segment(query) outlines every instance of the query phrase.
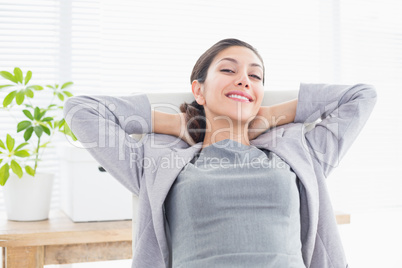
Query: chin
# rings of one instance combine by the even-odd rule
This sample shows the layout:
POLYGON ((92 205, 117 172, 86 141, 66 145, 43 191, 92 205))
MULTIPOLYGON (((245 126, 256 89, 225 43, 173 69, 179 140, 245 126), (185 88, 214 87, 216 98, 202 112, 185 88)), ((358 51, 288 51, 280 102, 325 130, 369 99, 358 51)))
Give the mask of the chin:
POLYGON ((246 113, 248 114, 243 114, 239 117, 236 113, 236 115, 226 115, 231 119, 232 119, 233 122, 241 121, 242 123, 247 124, 253 119, 255 118, 255 115, 250 113, 246 113))

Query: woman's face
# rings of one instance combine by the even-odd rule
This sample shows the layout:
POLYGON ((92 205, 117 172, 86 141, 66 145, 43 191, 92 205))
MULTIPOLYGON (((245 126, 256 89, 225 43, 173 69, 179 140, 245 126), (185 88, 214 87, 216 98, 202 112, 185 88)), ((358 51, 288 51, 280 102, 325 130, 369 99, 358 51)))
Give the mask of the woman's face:
POLYGON ((218 115, 220 120, 228 119, 235 120, 239 120, 243 123, 247 123, 255 117, 260 107, 264 95, 262 63, 256 54, 251 50, 247 48, 239 46, 232 46, 222 51, 215 57, 208 70, 207 77, 204 83, 193 82, 193 93, 195 88, 199 87, 202 95, 199 99, 196 98, 198 103, 204 106, 207 119, 213 121, 218 115))

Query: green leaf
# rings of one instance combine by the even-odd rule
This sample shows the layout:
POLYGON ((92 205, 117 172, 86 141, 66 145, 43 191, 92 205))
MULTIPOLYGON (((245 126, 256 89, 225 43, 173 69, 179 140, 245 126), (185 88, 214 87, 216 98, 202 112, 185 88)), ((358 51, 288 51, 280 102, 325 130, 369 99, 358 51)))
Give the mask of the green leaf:
POLYGON ((34 92, 30 89, 25 89, 25 95, 30 98, 33 98, 34 96, 34 92))
POLYGON ((17 81, 13 74, 12 74, 9 72, 5 71, 1 71, 0 74, 2 77, 17 84, 17 81))
POLYGON ((22 90, 18 92, 16 96, 16 103, 19 105, 21 105, 23 102, 25 98, 25 94, 24 90, 22 90))
POLYGON ((48 106, 48 109, 52 108, 58 105, 54 104, 52 104, 48 106))
POLYGON ((59 130, 65 123, 65 119, 64 118, 58 122, 59 130))
POLYGON ((28 143, 24 142, 26 143, 21 143, 16 149, 15 147, 15 151, 17 151, 23 147, 29 144, 30 143, 28 143))
POLYGON ((64 83, 61 87, 61 89, 67 88, 68 87, 74 84, 72 83, 74 82, 68 82, 64 83))
POLYGON ((45 133, 50 136, 51 134, 50 129, 48 127, 41 125, 42 128, 45 133))
POLYGON ((39 107, 35 107, 34 112, 34 118, 35 120, 39 120, 40 118, 40 111, 39 107))
POLYGON ((43 129, 42 126, 35 126, 34 128, 35 134, 36 134, 39 139, 43 133, 43 129))
POLYGON ((41 120, 42 122, 51 121, 53 120, 53 117, 46 117, 41 120))
POLYGON ((27 129, 24 134, 24 140, 27 141, 30 139, 34 130, 34 129, 35 128, 31 127, 27 129))
POLYGON ((6 149, 6 148, 2 140, 0 140, 0 147, 4 149, 6 149))
POLYGON ((49 143, 50 145, 50 141, 47 142, 39 146, 41 148, 45 148, 49 143))
POLYGON ((23 110, 23 112, 26 116, 27 117, 31 120, 34 120, 34 118, 32 114, 29 110, 23 110))
POLYGON ((13 85, 0 85, 0 89, 8 87, 15 86, 13 85))
POLYGON ((55 88, 51 85, 47 85, 45 86, 51 89, 53 89, 55 88))
POLYGON ((12 160, 11 163, 11 168, 14 173, 20 178, 22 177, 23 173, 21 166, 14 160, 12 160))
POLYGON ((33 85, 26 88, 29 89, 33 89, 37 91, 43 90, 43 87, 38 85, 33 85))
POLYGON ((32 122, 27 120, 23 121, 22 121, 18 123, 17 128, 17 133, 21 131, 26 129, 32 125, 32 122))
POLYGON ((66 96, 70 97, 74 96, 73 95, 71 92, 67 91, 62 91, 66 96))
POLYGON ((57 93, 58 98, 62 101, 64 101, 64 95, 62 93, 58 92, 57 93))
POLYGON ((25 85, 27 85, 30 80, 32 76, 32 72, 29 70, 26 75, 25 78, 25 85))
POLYGON ((15 139, 13 138, 8 134, 7 135, 6 142, 8 150, 10 151, 8 152, 12 152, 12 151, 14 148, 15 143, 15 139))
POLYGON ((15 156, 20 157, 29 157, 30 155, 28 151, 26 150, 18 150, 20 151, 16 151, 14 154, 15 156))
POLYGON ((15 91, 10 92, 4 99, 3 102, 3 106, 6 107, 10 104, 11 104, 17 93, 16 89, 15 91))
POLYGON ((16 67, 14 69, 14 76, 16 81, 22 84, 23 82, 23 74, 20 68, 16 67))
POLYGON ((45 110, 41 112, 39 116, 39 120, 41 120, 42 117, 46 114, 46 110, 45 110))
POLYGON ((25 166, 25 169, 28 174, 32 176, 36 175, 35 174, 35 171, 32 167, 28 166, 25 166))
POLYGON ((7 162, 6 164, 1 167, 0 170, 0 185, 4 186, 7 181, 9 177, 9 170, 10 168, 7 162))
POLYGON ((64 134, 69 136, 75 141, 77 141, 78 140, 74 134, 69 127, 68 124, 64 124, 64 128, 62 130, 58 130, 63 133, 64 133, 64 134))

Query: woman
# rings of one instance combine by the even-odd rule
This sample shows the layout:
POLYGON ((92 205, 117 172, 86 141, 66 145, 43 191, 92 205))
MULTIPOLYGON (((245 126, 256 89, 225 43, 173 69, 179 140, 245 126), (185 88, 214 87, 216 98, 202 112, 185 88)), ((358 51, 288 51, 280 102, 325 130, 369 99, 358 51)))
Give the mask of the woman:
POLYGON ((69 99, 65 106, 65 118, 74 133, 99 163, 139 198, 139 211, 134 254, 132 267, 347 267, 333 212, 325 184, 325 179, 356 138, 376 103, 376 92, 371 86, 361 84, 350 86, 315 84, 301 84, 298 99, 271 107, 262 107, 264 72, 263 60, 252 46, 237 39, 225 39, 214 45, 201 56, 194 67, 191 79, 195 102, 181 105, 181 114, 173 115, 152 111, 145 93, 120 98, 105 96, 80 96, 69 99), (129 135, 135 133, 147 133, 141 141, 134 140, 129 135), (305 131, 308 123, 316 123, 311 130, 305 131))

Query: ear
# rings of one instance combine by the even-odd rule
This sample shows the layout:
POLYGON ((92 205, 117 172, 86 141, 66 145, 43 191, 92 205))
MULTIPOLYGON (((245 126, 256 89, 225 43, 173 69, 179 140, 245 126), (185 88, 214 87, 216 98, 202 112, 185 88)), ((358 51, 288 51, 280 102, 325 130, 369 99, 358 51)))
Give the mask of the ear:
POLYGON ((204 105, 205 103, 204 92, 203 88, 203 84, 201 84, 198 80, 194 80, 192 83, 192 91, 195 98, 195 99, 199 105, 204 105))

